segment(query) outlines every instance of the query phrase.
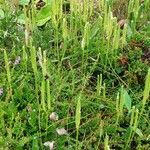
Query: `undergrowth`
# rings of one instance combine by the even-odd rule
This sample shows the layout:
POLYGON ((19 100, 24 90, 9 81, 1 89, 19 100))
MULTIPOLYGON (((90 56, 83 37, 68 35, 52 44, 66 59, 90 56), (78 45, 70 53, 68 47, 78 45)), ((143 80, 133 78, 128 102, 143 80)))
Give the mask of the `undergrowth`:
POLYGON ((149 105, 150 79, 150 18, 150 4, 149 0, 142 1, 138 0, 121 1, 115 0, 47 0, 34 1, 24 0, 14 1, 0 0, 0 132, 0 149, 9 150, 14 150, 29 149, 36 150, 40 149, 77 150, 106 150, 113 149, 118 150, 122 149, 127 150, 148 150, 150 146, 150 121, 149 117, 150 113, 149 105))

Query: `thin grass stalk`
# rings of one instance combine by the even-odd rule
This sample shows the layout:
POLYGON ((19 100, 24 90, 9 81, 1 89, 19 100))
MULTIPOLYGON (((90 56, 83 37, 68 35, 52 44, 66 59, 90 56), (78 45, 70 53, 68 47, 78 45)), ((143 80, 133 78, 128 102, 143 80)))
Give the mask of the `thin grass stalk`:
POLYGON ((44 51, 43 54, 43 58, 42 67, 42 71, 43 77, 44 79, 47 74, 47 62, 46 55, 46 51, 44 51))
POLYGON ((135 0, 134 7, 134 15, 135 19, 134 24, 134 30, 136 30, 136 24, 139 14, 139 10, 140 6, 139 8, 140 4, 139 6, 139 0, 135 0))
POLYGON ((143 93, 142 106, 140 113, 140 117, 139 117, 140 119, 144 111, 145 105, 149 97, 150 93, 150 69, 149 67, 148 72, 146 78, 144 92, 143 93))
POLYGON ((25 68, 26 73, 27 71, 27 66, 28 56, 24 45, 22 48, 23 49, 22 56, 23 64, 25 68))
POLYGON ((128 146, 132 135, 133 130, 132 126, 133 128, 134 120, 135 111, 135 107, 134 105, 131 111, 131 115, 130 126, 130 131, 129 136, 126 143, 125 148, 126 150, 128 146))
POLYGON ((66 18, 63 18, 62 32, 63 40, 63 49, 62 47, 63 50, 61 58, 61 64, 62 62, 66 52, 67 47, 67 43, 68 33, 67 22, 66 18))
POLYGON ((59 0, 59 20, 61 20, 63 16, 63 0, 59 0))
POLYGON ((115 26, 113 40, 113 49, 114 53, 113 51, 113 56, 114 66, 116 64, 117 52, 118 49, 120 45, 120 32, 121 32, 120 28, 117 23, 116 21, 115 26))
MULTIPOLYGON (((60 60, 59 46, 59 36, 58 25, 59 24, 55 23, 54 31, 55 29, 54 33, 54 37, 56 38, 54 38, 55 46, 55 55, 56 55, 58 60, 60 60)), ((56 18, 53 19, 57 22, 56 18)))
POLYGON ((34 0, 31 0, 31 13, 30 11, 31 15, 31 20, 32 30, 33 30, 36 24, 35 16, 36 12, 36 10, 34 9, 36 9, 34 4, 34 0))
POLYGON ((150 8, 150 1, 148 0, 146 0, 144 1, 145 11, 148 11, 150 8))
POLYGON ((42 108, 46 113, 46 109, 45 96, 45 80, 43 78, 41 85, 41 104, 42 108))
POLYGON ((112 35, 113 27, 113 18, 111 9, 109 6, 108 13, 107 22, 106 33, 108 38, 110 39, 111 35, 112 35))
POLYGON ((74 69, 71 69, 72 79, 72 84, 71 82, 72 87, 71 85, 72 89, 72 96, 74 94, 75 88, 75 74, 73 70, 74 69))
POLYGON ((25 20, 25 38, 24 36, 25 40, 25 44, 27 48, 29 46, 30 34, 29 20, 28 16, 28 12, 26 7, 24 7, 23 10, 24 10, 25 20))
MULTIPOLYGON (((31 65, 33 70, 35 81, 35 93, 37 101, 39 107, 38 108, 38 123, 39 131, 40 137, 42 133, 41 132, 41 111, 39 99, 38 91, 39 87, 38 82, 38 72, 36 58, 36 50, 34 46, 33 47, 31 42, 30 45, 30 55, 31 59, 30 57, 31 61, 31 65)), ((42 145, 42 141, 40 138, 40 145, 42 145)))
MULTIPOLYGON (((74 10, 77 10, 77 4, 76 0, 70 0, 70 33, 74 33, 74 18, 76 18, 76 13, 78 13, 74 10)), ((72 34, 72 40, 74 35, 75 34, 72 34)))
POLYGON ((149 68, 146 78, 144 92, 143 92, 142 107, 140 113, 138 111, 138 109, 136 113, 137 113, 136 117, 135 116, 136 119, 134 127, 134 129, 135 131, 141 118, 143 114, 145 105, 149 97, 150 93, 150 68, 149 68), (139 113, 139 117, 137 117, 137 116, 139 113))
POLYGON ((88 18, 88 17, 89 13, 88 15, 89 5, 89 1, 87 0, 83 0, 83 16, 84 22, 87 22, 88 18))
POLYGON ((104 9, 106 1, 104 0, 98 0, 99 6, 101 7, 99 7, 102 11, 104 9))
POLYGON ((73 3, 72 5, 73 1, 70 1, 70 14, 69 27, 69 32, 72 33, 71 35, 70 34, 71 38, 73 38, 73 32, 72 32, 73 30, 73 3))
POLYGON ((120 100, 119 102, 120 97, 119 96, 119 92, 117 93, 116 104, 116 115, 117 115, 116 119, 117 117, 116 122, 116 126, 118 126, 120 115, 120 111, 119 104, 120 100))
POLYGON ((106 84, 104 82, 103 87, 103 99, 106 99, 106 84))
POLYGON ((46 80, 47 89, 46 93, 47 91, 47 105, 49 111, 50 109, 51 111, 52 107, 51 104, 52 106, 51 102, 52 104, 51 99, 51 95, 50 88, 50 84, 49 80, 46 80))
POLYGON ((77 101, 76 110, 75 122, 76 126, 76 150, 80 150, 78 149, 79 147, 79 140, 78 142, 79 132, 80 125, 81 115, 81 95, 80 95, 77 101))
POLYGON ((46 51, 44 51, 43 54, 42 69, 43 78, 41 88, 41 100, 42 106, 45 112, 46 110, 46 103, 49 111, 51 108, 51 103, 50 88, 50 84, 48 78, 46 81, 45 78, 47 75, 47 64, 46 51), (46 97, 46 93, 47 95, 47 100, 46 97))
POLYGON ((115 59, 116 56, 116 49, 118 44, 115 42, 119 42, 117 40, 117 33, 118 29, 117 20, 118 19, 114 18, 114 22, 113 27, 114 25, 113 32, 113 37, 112 42, 113 40, 112 49, 113 50, 112 54, 115 59))
MULTIPOLYGON (((89 16, 92 16, 94 8, 94 0, 90 0, 89 5, 89 16)), ((96 4, 95 3, 95 5, 96 5, 96 4)))
POLYGON ((109 138, 107 134, 106 135, 104 141, 104 150, 110 150, 109 147, 109 143, 108 145, 109 141, 109 138))
POLYGON ((104 125, 104 121, 102 119, 100 122, 99 130, 99 134, 100 140, 102 138, 104 131, 103 129, 104 125))
POLYGON ((127 43, 126 39, 127 33, 127 25, 125 24, 124 26, 122 38, 121 47, 122 49, 127 43))
MULTIPOLYGON (((113 47, 117 50, 119 48, 120 36, 120 29, 117 25, 116 33, 115 42, 115 47, 113 47)), ((115 55, 116 57, 116 52, 115 55)))
POLYGON ((96 87, 97 95, 100 96, 101 95, 102 85, 102 74, 100 74, 99 76, 98 74, 97 86, 96 87))
POLYGON ((122 85, 120 95, 120 101, 119 106, 120 116, 123 116, 123 108, 125 99, 124 94, 124 90, 122 85))
POLYGON ((37 68, 36 55, 36 51, 34 46, 31 46, 30 48, 31 62, 32 67, 35 78, 37 78, 37 74, 38 74, 37 68))
POLYGON ((8 56, 6 50, 4 50, 4 58, 6 71, 7 78, 9 86, 10 89, 11 87, 11 76, 9 64, 8 56))
MULTIPOLYGON (((11 75, 9 63, 8 56, 6 51, 4 48, 4 57, 5 65, 6 73, 8 84, 9 93, 11 98, 13 99, 12 90, 12 86, 11 75)), ((7 98, 6 97, 6 99, 7 99, 7 98)))
POLYGON ((34 46, 30 46, 30 50, 31 62, 32 67, 34 75, 35 81, 35 85, 36 95, 38 98, 38 82, 37 84, 38 76, 37 64, 36 59, 36 51, 34 46))
MULTIPOLYGON (((110 53, 110 40, 112 33, 113 30, 111 29, 113 29, 112 22, 113 24, 112 19, 112 13, 110 9, 110 8, 109 6, 108 13, 106 24, 106 30, 105 28, 106 32, 105 30, 107 37, 107 45, 106 56, 105 61, 105 65, 106 67, 108 62, 109 56, 111 56, 110 53)), ((110 60, 112 60, 111 58, 110 60)))
POLYGON ((108 30, 107 29, 107 25, 108 17, 108 9, 107 2, 105 2, 104 5, 104 23, 103 28, 104 26, 104 31, 108 30))
POLYGON ((89 36, 90 24, 87 22, 84 28, 84 30, 83 37, 81 42, 82 54, 82 66, 83 72, 84 72, 86 61, 87 63, 87 54, 85 58, 85 47, 88 47, 89 43, 89 36))
POLYGON ((138 15, 138 14, 140 6, 140 1, 139 0, 135 0, 134 9, 135 17, 137 21, 138 15))
POLYGON ((128 19, 130 16, 130 14, 133 10, 134 0, 130 0, 128 6, 128 19))
POLYGON ((59 31, 58 26, 59 22, 58 18, 59 20, 58 15, 59 9, 59 5, 58 1, 54 0, 54 2, 52 4, 52 22, 54 29, 54 34, 55 40, 54 38, 55 44, 55 51, 56 49, 55 53, 57 57, 58 60, 60 60, 59 51, 59 31))
POLYGON ((89 22, 87 22, 86 27, 85 35, 86 34, 85 36, 86 42, 87 51, 86 49, 85 60, 85 70, 88 63, 88 56, 89 52, 88 54, 89 49, 90 37, 90 30, 91 26, 89 22))
POLYGON ((128 148, 134 136, 134 134, 136 131, 138 124, 138 115, 139 117, 138 113, 139 115, 138 109, 135 108, 135 105, 132 110, 130 124, 130 131, 129 136, 126 143, 125 148, 126 150, 128 148))
POLYGON ((136 24, 139 14, 140 3, 139 0, 131 0, 129 1, 128 12, 128 19, 132 21, 130 21, 130 26, 132 30, 133 33, 135 33, 136 29, 136 24))
POLYGON ((134 133, 135 132, 137 128, 138 124, 138 121, 139 113, 138 109, 136 109, 134 121, 133 128, 134 133))

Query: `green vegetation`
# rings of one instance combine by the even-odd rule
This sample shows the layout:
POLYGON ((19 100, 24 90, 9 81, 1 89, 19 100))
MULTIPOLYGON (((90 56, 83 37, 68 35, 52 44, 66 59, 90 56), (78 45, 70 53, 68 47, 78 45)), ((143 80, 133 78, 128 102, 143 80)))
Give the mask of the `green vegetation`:
POLYGON ((107 150, 111 149, 120 150, 149 150, 150 146, 150 111, 149 107, 150 103, 150 27, 150 0, 84 0, 42 0, 0 0, 0 150, 22 150, 26 149, 39 150, 43 149, 72 150, 107 150))

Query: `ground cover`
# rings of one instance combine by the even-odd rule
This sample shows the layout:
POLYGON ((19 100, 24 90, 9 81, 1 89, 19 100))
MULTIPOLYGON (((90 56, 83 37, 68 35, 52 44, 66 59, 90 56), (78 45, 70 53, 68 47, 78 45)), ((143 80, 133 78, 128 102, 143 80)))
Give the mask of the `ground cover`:
POLYGON ((12 150, 31 149, 36 150, 40 149, 77 150, 107 150, 112 149, 119 150, 123 149, 128 150, 148 150, 150 146, 150 111, 149 107, 150 77, 150 1, 132 0, 128 1, 108 0, 67 0, 41 0, 37 1, 23 0, 16 0, 12 1, 0 0, 0 132, 0 149, 12 150))

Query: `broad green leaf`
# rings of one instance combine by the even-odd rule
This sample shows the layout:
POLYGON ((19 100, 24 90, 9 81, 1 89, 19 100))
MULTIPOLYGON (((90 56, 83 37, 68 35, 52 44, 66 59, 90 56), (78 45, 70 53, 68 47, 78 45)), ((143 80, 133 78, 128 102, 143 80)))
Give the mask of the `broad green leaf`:
POLYGON ((131 98, 125 89, 124 90, 124 99, 125 97, 124 101, 125 99, 124 103, 126 107, 128 110, 129 112, 131 110, 131 106, 132 100, 131 98))
POLYGON ((36 137, 35 136, 32 142, 32 150, 39 150, 39 148, 38 141, 36 137))
POLYGON ((3 19, 5 16, 4 12, 1 8, 0 10, 0 19, 3 19))
POLYGON ((50 4, 46 6, 41 9, 38 13, 36 17, 36 20, 37 26, 41 26, 45 24, 49 19, 50 21, 51 15, 52 8, 51 10, 52 6, 52 4, 51 6, 50 4))
POLYGON ((19 18, 18 16, 18 21, 16 21, 20 24, 25 24, 25 15, 24 14, 20 14, 19 18))
POLYGON ((48 17, 43 19, 37 20, 37 26, 41 26, 45 24, 46 22, 50 20, 51 17, 50 16, 48 17))
POLYGON ((30 1, 31 0, 19 0, 19 5, 28 5, 30 1))

